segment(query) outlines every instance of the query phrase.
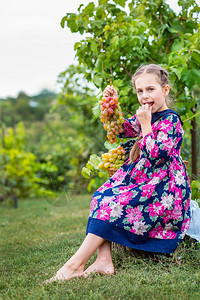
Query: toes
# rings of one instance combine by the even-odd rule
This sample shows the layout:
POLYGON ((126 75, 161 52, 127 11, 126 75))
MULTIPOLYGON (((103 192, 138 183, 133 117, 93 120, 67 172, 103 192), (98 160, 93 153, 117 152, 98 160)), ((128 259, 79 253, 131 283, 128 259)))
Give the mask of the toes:
POLYGON ((56 275, 47 280, 44 281, 43 284, 48 284, 56 281, 60 282, 59 281, 65 280, 64 276, 59 276, 61 275, 57 274, 56 275))
POLYGON ((49 279, 44 281, 43 284, 48 284, 53 282, 56 281, 55 277, 53 277, 49 279))
POLYGON ((83 276, 84 278, 88 278, 89 277, 89 273, 83 272, 83 276))

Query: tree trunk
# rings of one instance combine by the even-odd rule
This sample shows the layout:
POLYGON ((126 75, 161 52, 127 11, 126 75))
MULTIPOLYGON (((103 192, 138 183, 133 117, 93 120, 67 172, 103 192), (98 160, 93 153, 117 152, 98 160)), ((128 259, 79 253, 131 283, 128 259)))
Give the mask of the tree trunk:
MULTIPOLYGON (((197 125, 196 118, 194 117, 191 122, 192 127, 191 132, 191 141, 192 159, 192 180, 198 179, 197 178, 198 165, 197 156, 197 125)), ((194 114, 196 113, 196 109, 195 108, 192 110, 194 114)))

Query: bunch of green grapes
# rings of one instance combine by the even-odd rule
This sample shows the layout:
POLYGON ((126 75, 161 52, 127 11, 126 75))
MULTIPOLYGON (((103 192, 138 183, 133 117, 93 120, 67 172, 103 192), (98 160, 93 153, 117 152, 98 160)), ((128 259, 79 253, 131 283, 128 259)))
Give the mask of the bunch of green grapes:
POLYGON ((102 154, 102 162, 97 166, 101 169, 107 169, 109 168, 118 169, 120 168, 123 163, 124 165, 126 155, 125 154, 125 149, 121 146, 116 147, 118 148, 114 148, 110 150, 108 151, 110 152, 102 154))
POLYGON ((107 131, 107 135, 108 141, 112 144, 116 142, 116 136, 123 131, 122 126, 125 120, 124 121, 123 113, 119 104, 118 99, 117 93, 113 86, 109 86, 107 87, 109 91, 110 92, 105 92, 103 98, 98 102, 101 106, 101 122, 103 122, 103 126, 106 131, 107 131))

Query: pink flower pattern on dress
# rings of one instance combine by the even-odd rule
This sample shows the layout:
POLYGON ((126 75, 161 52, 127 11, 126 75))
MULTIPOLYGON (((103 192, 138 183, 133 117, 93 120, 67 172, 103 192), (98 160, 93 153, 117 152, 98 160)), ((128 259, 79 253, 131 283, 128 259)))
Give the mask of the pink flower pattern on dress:
POLYGON ((147 180, 147 176, 144 172, 144 170, 136 170, 138 171, 133 172, 135 173, 131 172, 131 176, 133 174, 135 181, 137 184, 141 183, 147 180))
POLYGON ((111 208, 109 206, 105 205, 103 205, 103 207, 102 205, 98 211, 98 213, 97 218, 104 221, 106 220, 110 220, 110 216, 111 208))
POLYGON ((113 180, 117 182, 117 183, 122 181, 126 174, 127 173, 122 170, 122 169, 118 169, 118 170, 113 176, 113 180))
POLYGON ((187 199, 186 203, 185 204, 185 211, 187 212, 190 206, 190 199, 187 199))
POLYGON ((172 211, 172 216, 173 220, 179 220, 182 215, 182 209, 183 211, 182 206, 183 205, 176 205, 172 211))
POLYGON ((140 221, 136 221, 135 223, 134 221, 134 225, 131 229, 130 232, 131 232, 137 235, 143 235, 146 231, 147 233, 147 228, 148 226, 144 223, 146 222, 140 221))
POLYGON ((170 226, 168 230, 167 225, 164 229, 162 226, 163 225, 158 225, 157 227, 152 229, 149 234, 150 236, 150 237, 154 238, 163 239, 173 239, 175 238, 177 234, 170 229, 170 226))
POLYGON ((185 233, 188 229, 190 224, 190 218, 186 219, 185 219, 182 224, 181 231, 185 233))
POLYGON ((173 127, 173 123, 168 119, 164 119, 163 121, 158 124, 157 129, 159 131, 161 131, 167 134, 173 127))
POLYGON ((180 188, 175 188, 175 196, 174 205, 181 205, 182 203, 182 197, 183 199, 182 194, 182 189, 180 188))
POLYGON ((121 195, 119 196, 117 196, 117 202, 124 205, 129 204, 129 203, 132 199, 133 194, 132 191, 129 191, 121 193, 121 195))
POLYGON ((136 116, 126 120, 124 126, 124 137, 131 137, 142 136, 138 143, 141 151, 140 156, 136 161, 130 164, 128 161, 108 180, 94 193, 91 204, 90 211, 90 218, 97 219, 112 224, 113 228, 115 227, 138 236, 167 240, 179 239, 179 241, 183 238, 182 234, 187 230, 190 219, 190 214, 189 209, 191 193, 190 185, 188 175, 185 171, 185 167, 180 157, 180 152, 183 135, 184 132, 179 117, 172 113, 160 118, 152 124, 152 132, 143 137, 140 126, 136 116))
POLYGON ((109 182, 105 182, 97 191, 102 192, 106 190, 107 188, 111 188, 115 185, 114 184, 109 182))
POLYGON ((101 200, 100 206, 104 205, 108 205, 110 203, 114 200, 115 200, 115 196, 106 196, 102 198, 102 202, 101 200))
POLYGON ((164 205, 163 207, 162 203, 158 202, 153 203, 155 204, 151 204, 150 202, 148 210, 149 211, 149 215, 153 217, 154 218, 156 216, 162 216, 164 212, 164 205))
POLYGON ((171 194, 168 194, 164 195, 162 198, 161 196, 162 201, 161 202, 165 210, 166 209, 170 209, 170 208, 172 205, 174 198, 173 200, 173 195, 171 194))
POLYGON ((112 204, 114 205, 110 206, 112 210, 111 211, 110 216, 116 218, 114 217, 120 218, 121 218, 121 217, 123 214, 123 205, 121 205, 118 203, 114 203, 112 204))
POLYGON ((94 197, 93 197, 91 201, 90 208, 90 209, 92 212, 98 203, 97 199, 94 197))
POLYGON ((143 186, 142 189, 142 197, 146 197, 147 195, 147 198, 150 198, 155 188, 155 186, 150 184, 147 184, 143 186))
POLYGON ((134 208, 130 208, 126 209, 126 214, 127 212, 126 217, 128 218, 127 221, 131 224, 132 224, 137 221, 139 221, 143 218, 142 213, 139 209, 139 206, 138 206, 134 208))

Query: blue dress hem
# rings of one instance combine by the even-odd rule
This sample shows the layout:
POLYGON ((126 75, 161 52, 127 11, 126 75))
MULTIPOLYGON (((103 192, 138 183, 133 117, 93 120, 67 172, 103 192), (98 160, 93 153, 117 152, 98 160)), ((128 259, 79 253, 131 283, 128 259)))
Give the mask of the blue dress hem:
POLYGON ((109 241, 128 247, 135 249, 140 250, 151 252, 165 253, 169 254, 174 252, 177 247, 182 241, 178 236, 173 239, 161 239, 151 238, 135 234, 131 232, 125 230, 115 225, 113 225, 108 222, 93 218, 89 217, 87 227, 86 234, 91 233, 101 237, 109 241))

